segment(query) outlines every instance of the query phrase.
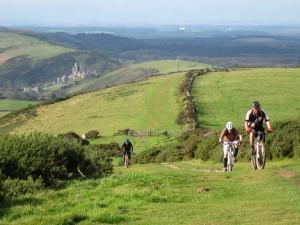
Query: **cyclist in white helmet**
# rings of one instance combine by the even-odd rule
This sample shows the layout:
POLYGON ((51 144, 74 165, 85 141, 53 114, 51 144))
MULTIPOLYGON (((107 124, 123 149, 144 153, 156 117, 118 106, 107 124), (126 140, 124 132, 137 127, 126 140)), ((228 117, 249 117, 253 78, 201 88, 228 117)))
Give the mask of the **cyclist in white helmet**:
MULTIPOLYGON (((226 126, 221 133, 220 137, 219 138, 219 143, 234 142, 234 148, 235 146, 234 155, 234 161, 236 162, 237 160, 238 148, 240 144, 242 141, 242 135, 239 134, 237 129, 234 126, 233 128, 233 123, 230 121, 229 120, 226 124, 226 126)), ((227 160, 226 155, 227 157, 227 152, 229 149, 229 145, 223 145, 224 159, 224 171, 226 171, 227 164, 227 160)))

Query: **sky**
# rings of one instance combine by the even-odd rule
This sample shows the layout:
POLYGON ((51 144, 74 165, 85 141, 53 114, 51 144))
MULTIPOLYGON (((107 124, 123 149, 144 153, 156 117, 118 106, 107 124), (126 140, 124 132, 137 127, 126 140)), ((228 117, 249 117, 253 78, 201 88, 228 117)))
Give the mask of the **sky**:
POLYGON ((15 25, 62 26, 95 25, 132 26, 155 25, 221 25, 225 24, 240 25, 300 25, 300 0, 0 0, 0 26, 15 25))

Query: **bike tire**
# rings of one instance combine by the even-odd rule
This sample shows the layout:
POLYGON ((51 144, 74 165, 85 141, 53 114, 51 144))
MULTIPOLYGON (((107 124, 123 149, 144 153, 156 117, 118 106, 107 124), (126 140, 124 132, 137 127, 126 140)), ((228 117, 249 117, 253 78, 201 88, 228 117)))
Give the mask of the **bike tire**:
POLYGON ((124 164, 127 169, 129 166, 129 158, 127 154, 125 154, 125 157, 124 164))
POLYGON ((256 170, 257 168, 256 154, 252 154, 251 152, 251 164, 253 169, 256 170))
POLYGON ((257 161, 257 168, 261 170, 264 169, 266 161, 266 157, 264 144, 262 143, 261 143, 257 146, 259 146, 256 159, 257 161))
POLYGON ((227 163, 227 171, 231 172, 233 169, 233 157, 232 150, 228 152, 227 159, 228 160, 227 163))

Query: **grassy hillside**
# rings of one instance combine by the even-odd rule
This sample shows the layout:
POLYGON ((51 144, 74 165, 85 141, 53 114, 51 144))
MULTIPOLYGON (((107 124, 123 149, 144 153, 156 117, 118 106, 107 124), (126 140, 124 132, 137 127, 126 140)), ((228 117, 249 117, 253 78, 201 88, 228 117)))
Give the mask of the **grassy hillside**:
POLYGON ((1 100, 0 101, 0 117, 1 117, 9 113, 10 112, 24 108, 25 108, 30 105, 33 105, 37 103, 36 101, 25 101, 17 100, 7 99, 3 99, 1 100))
POLYGON ((229 225, 236 224, 251 225, 255 224, 266 225, 272 224, 277 225, 291 225, 298 224, 300 215, 299 175, 300 171, 299 163, 295 161, 268 162, 265 171, 253 171, 250 167, 250 163, 238 163, 232 173, 219 173, 220 164, 204 163, 200 161, 187 161, 182 163, 172 164, 154 164, 134 166, 128 169, 117 168, 115 175, 100 180, 96 179, 76 181, 70 183, 60 190, 43 192, 35 195, 22 196, 8 203, 3 203, 0 209, 1 216, 0 220, 1 224, 114 224, 131 224, 146 225, 171 224, 186 225, 194 224, 229 225), (208 188, 209 192, 197 192, 202 188, 208 188))
MULTIPOLYGON (((175 72, 177 71, 177 67, 176 60, 158 60, 154 61, 149 61, 141 63, 130 65, 120 69, 114 71, 110 73, 105 74, 99 78, 90 80, 86 82, 81 82, 81 84, 73 87, 67 92, 70 94, 78 92, 96 90, 107 86, 111 86, 143 79, 156 74, 163 74, 175 72)), ((183 71, 194 69, 197 69, 209 67, 209 65, 197 62, 180 60, 178 62, 178 70, 183 71)))
POLYGON ((64 53, 69 52, 74 50, 67 48, 55 45, 52 45, 44 41, 39 40, 39 39, 15 33, 9 32, 0 32, 0 64, 2 64, 9 59, 19 56, 27 56, 33 60, 33 61, 40 60, 48 58, 64 53))
POLYGON ((13 132, 21 133, 32 131, 41 131, 56 134, 70 131, 74 131, 81 134, 93 129, 97 129, 104 135, 110 136, 118 130, 127 128, 146 131, 151 130, 158 132, 162 132, 166 130, 174 132, 180 131, 182 127, 175 124, 175 121, 181 107, 177 88, 183 77, 183 73, 179 73, 150 79, 140 82, 124 86, 120 86, 92 93, 85 94, 74 97, 64 101, 37 108, 37 116, 23 122, 24 124, 14 129, 13 132))
POLYGON ((211 128, 215 130, 221 129, 225 124, 229 120, 233 121, 236 126, 243 126, 244 116, 249 109, 252 101, 256 100, 260 101, 262 108, 266 110, 273 122, 277 122, 296 119, 300 119, 300 108, 299 104, 300 100, 300 91, 299 87, 300 79, 300 69, 276 69, 266 68, 264 69, 255 69, 217 73, 211 73, 197 78, 194 84, 192 92, 198 108, 198 119, 201 126, 211 128))

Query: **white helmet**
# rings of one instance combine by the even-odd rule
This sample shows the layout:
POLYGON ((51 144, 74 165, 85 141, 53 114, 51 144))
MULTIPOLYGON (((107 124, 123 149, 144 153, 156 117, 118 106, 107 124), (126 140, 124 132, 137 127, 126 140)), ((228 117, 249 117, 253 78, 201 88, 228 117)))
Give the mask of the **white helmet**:
POLYGON ((226 124, 226 128, 229 130, 231 130, 233 127, 233 123, 230 121, 229 120, 226 124))

